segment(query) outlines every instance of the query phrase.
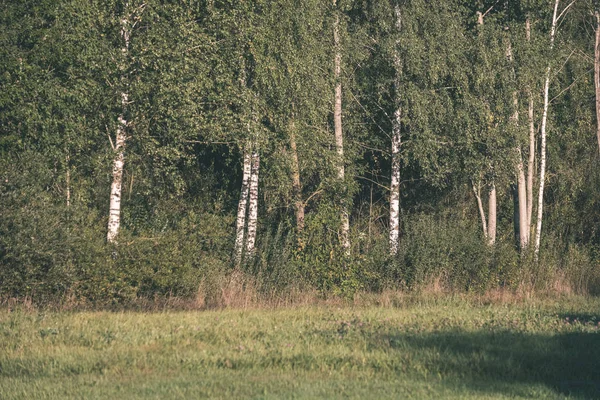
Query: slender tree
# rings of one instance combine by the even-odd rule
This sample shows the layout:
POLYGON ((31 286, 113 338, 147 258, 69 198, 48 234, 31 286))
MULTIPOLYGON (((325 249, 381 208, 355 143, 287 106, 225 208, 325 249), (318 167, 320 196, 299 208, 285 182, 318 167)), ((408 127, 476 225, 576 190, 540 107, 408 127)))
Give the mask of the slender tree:
POLYGON ((486 241, 488 237, 487 220, 481 197, 481 189, 479 185, 472 185, 472 189, 476 199, 482 227, 484 239, 485 237, 486 241))
MULTIPOLYGON (((394 115, 392 123, 391 148, 392 161, 391 174, 390 197, 390 223, 389 232, 390 254, 397 255, 399 245, 400 217, 400 187, 401 169, 400 160, 401 134, 402 110, 400 101, 401 75, 401 70, 402 66, 398 49, 399 41, 396 40, 394 52, 394 65, 395 73, 394 86, 395 106, 394 115)), ((394 8, 395 20, 395 26, 398 34, 400 34, 402 23, 402 16, 400 7, 397 3, 394 8)))
POLYGON ((497 225, 497 195, 496 188, 494 182, 492 182, 489 187, 488 208, 488 226, 487 224, 488 232, 487 237, 489 245, 494 245, 496 241, 497 225))
MULTIPOLYGON (((528 111, 529 133, 529 149, 527 169, 527 180, 526 184, 527 200, 527 218, 526 220, 528 236, 527 241, 530 242, 533 229, 532 228, 533 202, 533 194, 535 162, 536 146, 534 112, 534 98, 532 89, 529 87, 527 91, 528 99, 528 111)), ((531 22, 529 17, 527 17, 525 25, 526 29, 526 40, 529 46, 531 42, 531 22)))
MULTIPOLYGON (((541 234, 543 214, 544 191, 546 167, 546 147, 547 133, 546 135, 549 103, 549 91, 550 81, 551 65, 549 64, 546 70, 544 89, 544 98, 542 119, 541 126, 540 163, 539 188, 538 194, 537 215, 535 247, 535 258, 538 259, 541 240, 541 234)), ((558 14, 559 0, 555 0, 550 36, 550 50, 553 50, 554 46, 555 36, 558 19, 558 14)))
POLYGON ((246 247, 246 257, 251 258, 254 256, 256 239, 258 214, 258 194, 259 186, 258 188, 260 165, 260 156, 258 151, 255 147, 252 152, 251 161, 251 168, 249 190, 249 195, 247 232, 246 247))
MULTIPOLYGON (((121 100, 121 112, 117 119, 118 121, 115 141, 113 148, 115 155, 113 160, 112 177, 108 225, 107 241, 111 244, 115 242, 118 234, 121 222, 121 206, 122 184, 127 136, 127 129, 128 125, 126 117, 129 95, 127 89, 127 77, 124 77, 122 90, 120 94, 121 100)), ((127 69, 129 46, 130 48, 130 38, 132 27, 131 15, 127 15, 129 3, 126 3, 124 14, 120 22, 120 33, 123 46, 122 49, 122 59, 120 67, 123 69, 127 69)))
MULTIPOLYGON (((514 193, 517 198, 515 202, 516 207, 515 214, 515 231, 518 237, 518 241, 521 251, 528 247, 529 235, 527 217, 527 193, 525 173, 522 152, 520 143, 515 147, 517 160, 516 167, 517 183, 517 187, 514 193)), ((511 121, 515 128, 518 129, 519 123, 519 109, 518 94, 516 90, 512 92, 513 104, 513 114, 511 117, 511 121)), ((511 44, 509 40, 507 47, 507 57, 512 67, 512 77, 515 78, 514 59, 511 44)))
POLYGON ((527 193, 526 180, 520 145, 517 149, 517 155, 518 159, 517 164, 517 206, 518 213, 517 217, 518 227, 518 234, 520 249, 524 250, 528 247, 529 239, 529 231, 527 205, 527 193))
MULTIPOLYGON (((495 182, 495 178, 496 177, 492 176, 488 189, 488 203, 487 226, 487 242, 490 246, 494 245, 496 241, 497 223, 497 192, 495 182)), ((483 27, 485 14, 477 11, 477 24, 483 27)), ((478 198, 478 204, 482 201, 478 198)), ((491 169, 493 174, 493 166, 491 169)), ((483 213, 481 218, 484 218, 483 213)))
POLYGON ((246 219, 249 190, 249 186, 252 164, 252 154, 248 144, 244 149, 243 154, 243 165, 242 170, 243 172, 240 196, 238 203, 236 223, 236 235, 234 247, 234 262, 238 267, 243 260, 244 240, 246 224, 246 219))
POLYGON ((600 152, 600 10, 594 10, 594 14, 596 21, 595 29, 594 64, 594 73, 595 95, 596 97, 595 102, 597 125, 596 129, 597 131, 597 137, 599 149, 600 152))
POLYGON ((302 186, 300 176, 300 171, 297 146, 296 137, 296 129, 295 116, 293 113, 289 125, 289 138, 291 158, 292 188, 295 206, 296 222, 296 230, 298 249, 301 250, 304 246, 302 238, 304 228, 305 210, 304 202, 302 198, 302 186))
MULTIPOLYGON (((333 0, 334 12, 333 30, 334 46, 334 77, 335 85, 334 108, 334 128, 336 152, 338 157, 337 164, 337 179, 343 185, 345 182, 345 175, 344 142, 342 124, 342 84, 341 77, 342 49, 340 37, 340 18, 339 11, 337 7, 337 0, 333 0)), ((340 215, 340 243, 345 252, 349 253, 350 249, 349 226, 349 213, 346 196, 342 200, 340 215)))

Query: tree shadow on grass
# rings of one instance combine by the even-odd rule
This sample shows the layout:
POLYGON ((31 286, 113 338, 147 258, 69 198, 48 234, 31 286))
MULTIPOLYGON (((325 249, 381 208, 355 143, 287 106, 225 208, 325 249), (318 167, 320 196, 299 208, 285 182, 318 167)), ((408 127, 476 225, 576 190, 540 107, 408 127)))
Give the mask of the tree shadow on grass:
POLYGON ((392 349, 403 352, 407 350, 419 353, 430 350, 439 355, 439 362, 429 361, 428 369, 449 378, 454 377, 472 389, 477 391, 498 392, 500 388, 515 384, 543 384, 560 395, 567 395, 574 398, 589 399, 600 399, 600 333, 533 334, 503 330, 471 332, 449 331, 418 335, 392 332, 382 338, 392 349))

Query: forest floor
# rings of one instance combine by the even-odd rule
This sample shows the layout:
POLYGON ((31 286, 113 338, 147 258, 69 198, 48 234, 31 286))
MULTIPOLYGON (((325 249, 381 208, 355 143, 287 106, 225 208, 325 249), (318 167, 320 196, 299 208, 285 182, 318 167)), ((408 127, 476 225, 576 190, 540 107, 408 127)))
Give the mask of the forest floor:
POLYGON ((600 398, 600 299, 569 296, 533 300, 487 301, 455 296, 445 297, 435 296, 414 298, 385 306, 328 305, 278 308, 232 309, 206 311, 116 312, 58 312, 0 308, 0 399, 129 399, 252 398, 268 399, 291 398, 427 398, 494 399, 498 398, 589 399, 600 398))

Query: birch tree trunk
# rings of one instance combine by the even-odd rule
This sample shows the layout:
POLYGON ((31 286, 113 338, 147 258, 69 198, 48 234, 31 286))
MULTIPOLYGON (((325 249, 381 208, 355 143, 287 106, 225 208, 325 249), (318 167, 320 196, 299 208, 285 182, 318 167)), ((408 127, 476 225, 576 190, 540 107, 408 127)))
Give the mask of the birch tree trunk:
POLYGON ((234 262, 237 267, 241 264, 243 257, 244 240, 246 217, 248 200, 252 155, 248 146, 244 149, 243 164, 243 172, 241 190, 237 213, 236 224, 236 236, 234 248, 234 262))
POLYGON ((258 187, 259 179, 260 157, 258 151, 255 149, 252 153, 251 169, 249 191, 248 220, 248 228, 246 246, 246 257, 251 258, 254 256, 257 227, 258 205, 258 187))
POLYGON ((596 18, 595 45, 594 70, 594 76, 595 90, 596 100, 595 104, 596 108, 597 124, 597 137, 599 149, 600 152, 600 12, 596 10, 594 14, 596 18))
MULTIPOLYGON (((514 217, 515 232, 518 239, 520 249, 523 250, 527 247, 529 235, 527 220, 527 195, 524 166, 521 147, 519 143, 516 147, 517 163, 516 167, 517 183, 516 191, 513 192, 516 197, 514 217)), ((519 125, 519 109, 518 94, 516 90, 513 93, 513 113, 511 121, 517 129, 519 125)), ((511 65, 514 62, 511 43, 509 41, 506 54, 511 65)), ((512 76, 515 77, 514 64, 513 66, 512 76)))
POLYGON ((534 178, 535 162, 536 144, 534 120, 534 103, 533 94, 529 90, 529 111, 528 109, 529 117, 529 154, 527 174, 527 224, 529 232, 529 239, 530 241, 533 228, 532 226, 533 204, 533 194, 534 178))
POLYGON ((520 246, 520 236, 519 203, 518 188, 518 184, 510 184, 510 192, 512 193, 513 201, 513 227, 515 242, 517 246, 520 246))
POLYGON ((481 193, 479 185, 476 187, 474 184, 472 187, 477 203, 480 217, 483 231, 484 238, 487 240, 488 235, 486 217, 481 197, 481 193))
MULTIPOLYGON (((121 113, 118 117, 118 122, 114 150, 115 156, 113 160, 112 177, 109 212, 107 242, 111 243, 115 243, 119 231, 120 225, 121 198, 122 190, 122 183, 124 164, 124 156, 127 137, 126 135, 127 127, 126 112, 128 100, 128 93, 124 90, 121 94, 121 113)), ((122 54, 125 59, 129 51, 130 35, 130 26, 128 18, 123 18, 121 21, 121 35, 124 45, 122 49, 122 54)))
POLYGON ((496 240, 497 207, 496 189, 494 181, 490 186, 489 192, 488 205, 488 224, 487 226, 488 230, 487 237, 489 245, 494 245, 496 240))
MULTIPOLYGON (((339 27, 340 21, 338 12, 335 9, 335 14, 333 30, 334 38, 334 72, 335 88, 334 111, 334 129, 336 149, 338 158, 337 175, 338 180, 343 184, 345 183, 344 156, 344 150, 342 124, 342 95, 341 72, 341 49, 339 27)), ((340 242, 343 249, 348 253, 350 249, 349 230, 349 218, 348 209, 345 197, 342 202, 340 216, 341 221, 340 228, 340 242)), ((334 8, 338 0, 333 0, 334 8)))
POLYGON ((400 161, 400 156, 401 134, 400 127, 401 109, 397 108, 394 114, 394 119, 392 131, 392 144, 391 142, 392 154, 391 181, 390 190, 390 229, 389 233, 390 251, 390 255, 397 255, 399 244, 399 237, 400 223, 399 219, 400 213, 400 180, 401 176, 400 161))
POLYGON ((71 175, 70 160, 70 156, 71 155, 67 154, 66 159, 66 174, 65 178, 66 192, 66 204, 67 208, 70 207, 71 203, 71 175))
POLYGON ((293 116, 290 125, 290 144, 292 167, 292 186, 296 212, 296 229, 298 249, 302 250, 304 246, 302 238, 302 233, 304 229, 305 208, 302 198, 302 189, 300 177, 300 172, 296 138, 296 130, 294 118, 293 116))
MULTIPOLYGON (((535 166, 536 140, 535 135, 534 112, 534 101, 532 89, 530 87, 528 91, 529 103, 528 111, 529 127, 529 154, 527 170, 527 217, 528 237, 528 241, 530 241, 532 232, 533 198, 534 174, 535 166)), ((526 18, 526 39, 529 43, 531 40, 531 26, 530 19, 526 18)))
MULTIPOLYGON (((395 78, 394 87, 395 85, 396 108, 394 112, 394 118, 392 122, 392 134, 391 143, 392 157, 390 195, 390 223, 389 232, 390 254, 393 256, 397 254, 399 245, 399 235, 400 223, 399 219, 400 211, 400 187, 401 171, 400 167, 401 129, 401 119, 402 113, 399 93, 401 81, 401 62, 397 47, 394 51, 395 78)), ((399 5, 395 5, 395 10, 397 34, 399 34, 401 27, 401 13, 399 5)), ((397 40, 396 46, 399 44, 397 40)))
MULTIPOLYGON (((546 135, 547 121, 549 102, 549 90, 551 66, 549 64, 546 71, 546 75, 544 87, 544 101, 541 128, 540 164, 539 190, 538 195, 537 221, 536 228, 535 253, 535 259, 538 259, 541 240, 541 233, 543 214, 543 208, 546 161, 546 135)), ((550 50, 553 50, 557 21, 557 15, 559 0, 555 0, 555 3, 552 22, 550 38, 550 50)))
MULTIPOLYGON (((487 238, 487 243, 494 246, 496 238, 497 206, 496 191, 495 183, 492 179, 489 189, 488 200, 487 233, 486 231, 484 236, 487 238)), ((477 190, 476 195, 477 199, 483 226, 485 231, 485 216, 483 212, 483 208, 479 192, 477 190)), ((484 16, 481 12, 477 12, 477 25, 484 25, 484 16)))
POLYGON ((529 242, 529 227, 527 219, 527 193, 526 182, 521 150, 520 145, 517 150, 518 152, 517 177, 517 186, 518 208, 519 244, 521 250, 525 250, 528 246, 529 242))

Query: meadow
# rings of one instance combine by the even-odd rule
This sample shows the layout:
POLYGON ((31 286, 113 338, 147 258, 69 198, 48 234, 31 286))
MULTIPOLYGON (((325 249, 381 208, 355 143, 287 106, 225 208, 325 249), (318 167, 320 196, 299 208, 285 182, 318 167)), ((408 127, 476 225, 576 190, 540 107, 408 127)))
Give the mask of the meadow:
POLYGON ((138 399, 241 398, 271 399, 333 398, 500 399, 504 398, 587 399, 600 398, 600 298, 568 296, 540 299, 493 299, 453 296, 398 296, 385 301, 343 302, 272 308, 268 307, 209 310, 99 311, 47 311, 5 306, 0 311, 0 399, 138 399))

